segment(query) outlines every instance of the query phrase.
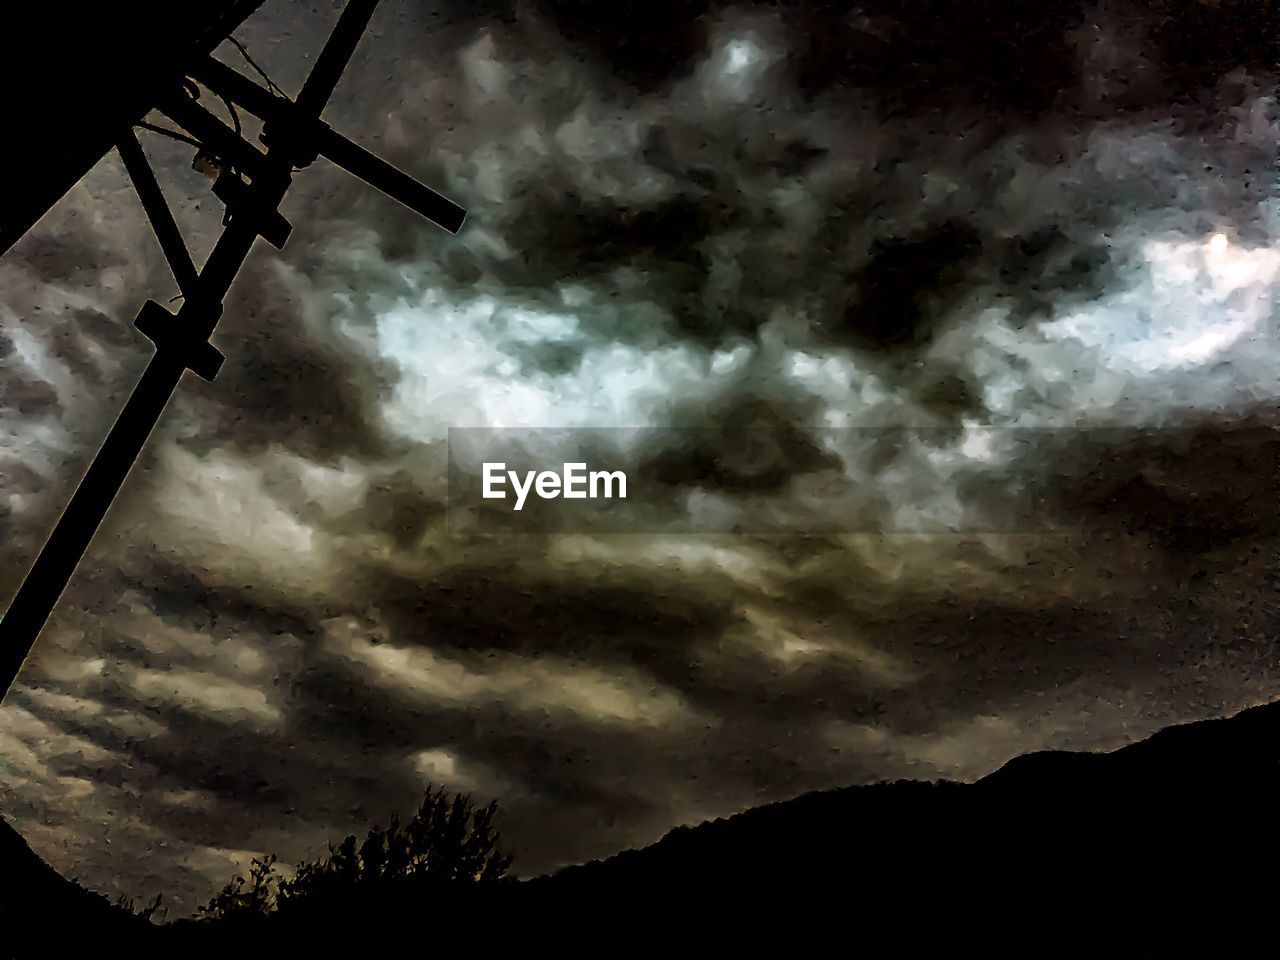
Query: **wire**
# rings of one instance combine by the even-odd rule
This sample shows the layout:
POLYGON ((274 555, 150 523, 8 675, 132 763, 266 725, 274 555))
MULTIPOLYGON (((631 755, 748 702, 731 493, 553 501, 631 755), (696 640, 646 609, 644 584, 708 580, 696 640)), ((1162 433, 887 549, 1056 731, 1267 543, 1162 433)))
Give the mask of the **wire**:
POLYGON ((217 94, 227 108, 234 127, 234 131, 237 137, 242 137, 242 129, 240 119, 236 110, 232 102, 224 96, 217 94))
POLYGON ((252 58, 241 41, 234 36, 228 35, 227 39, 233 44, 247 63, 263 80, 270 91, 283 98, 287 99, 284 93, 252 58))
POLYGON ((199 141, 185 134, 141 120, 135 124, 139 127, 150 131, 188 144, 202 149, 204 145, 199 141))

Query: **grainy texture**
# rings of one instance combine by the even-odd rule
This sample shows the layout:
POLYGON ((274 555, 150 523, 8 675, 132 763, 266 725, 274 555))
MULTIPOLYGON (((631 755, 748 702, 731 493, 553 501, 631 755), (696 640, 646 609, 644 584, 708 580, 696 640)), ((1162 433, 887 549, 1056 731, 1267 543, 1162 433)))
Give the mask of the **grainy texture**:
MULTIPOLYGON (((327 841, 415 807, 427 780, 502 802, 505 834, 525 874, 651 841, 671 827, 820 789, 904 776, 977 778, 1021 751, 1115 745, 1164 726, 1270 699, 1276 688, 1274 511, 1280 208, 1275 186, 1274 3, 1066 4, 928 2, 894 20, 896 6, 643 4, 617 27, 599 3, 523 4, 478 16, 471 5, 386 0, 325 118, 472 211, 456 240, 318 162, 285 203, 296 232, 283 253, 260 247, 234 291, 215 341, 229 360, 214 385, 187 378, 0 713, 0 811, 52 865, 111 895, 167 895, 171 917, 194 908, 257 853, 313 858, 327 841), (765 426, 790 439, 844 427, 954 426, 954 442, 933 450, 842 450, 850 475, 864 477, 866 529, 901 528, 904 515, 955 517, 955 536, 457 538, 445 530, 446 430, 450 427, 765 426), (976 534, 987 485, 1049 489, 1055 517, 1090 519, 1090 538, 976 534), (1001 448, 1007 427, 1046 428, 1037 444, 1001 448)), ((172 285, 116 158, 109 157, 0 263, 0 595, 10 596, 147 357, 129 324, 141 300, 172 285)), ((270 4, 239 33, 258 61, 291 93, 334 16, 333 4, 270 4)), ((178 144, 145 141, 200 257, 222 214, 178 144)), ((794 506, 795 484, 745 491, 722 476, 726 504, 794 506)))

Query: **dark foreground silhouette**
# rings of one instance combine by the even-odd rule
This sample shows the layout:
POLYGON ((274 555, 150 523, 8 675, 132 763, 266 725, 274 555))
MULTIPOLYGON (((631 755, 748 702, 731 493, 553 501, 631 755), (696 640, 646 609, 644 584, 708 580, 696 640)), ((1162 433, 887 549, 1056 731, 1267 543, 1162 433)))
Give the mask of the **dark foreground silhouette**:
MULTIPOLYGON (((696 936, 768 938, 832 935, 850 943, 889 939, 903 948, 924 942, 980 943, 984 954, 1005 953, 1014 929, 1029 930, 1028 955, 1049 955, 1087 931, 1107 931, 1090 955, 1180 956, 1208 938, 1219 955, 1241 955, 1241 944, 1270 945, 1280 911, 1280 702, 1221 719, 1171 727, 1140 743, 1106 754, 1047 752, 1019 757, 975 784, 905 781, 816 793, 673 833, 647 848, 527 881, 500 879, 505 864, 496 853, 471 860, 469 878, 494 862, 482 883, 420 871, 373 869, 362 883, 359 850, 349 843, 312 867, 322 874, 345 862, 349 882, 316 883, 278 910, 213 910, 219 917, 154 926, 61 878, 35 856, 12 830, 0 824, 0 928, 11 956, 55 955, 72 946, 117 944, 133 955, 215 955, 286 944, 328 956, 338 937, 364 940, 366 956, 390 951, 393 937, 426 944, 514 949, 600 936, 598 952, 643 940, 696 936)), ((252 887, 251 882, 224 890, 224 906, 252 887)), ((387 830, 370 856, 385 864, 387 830)), ((488 834, 472 851, 492 851, 495 838, 488 834)))

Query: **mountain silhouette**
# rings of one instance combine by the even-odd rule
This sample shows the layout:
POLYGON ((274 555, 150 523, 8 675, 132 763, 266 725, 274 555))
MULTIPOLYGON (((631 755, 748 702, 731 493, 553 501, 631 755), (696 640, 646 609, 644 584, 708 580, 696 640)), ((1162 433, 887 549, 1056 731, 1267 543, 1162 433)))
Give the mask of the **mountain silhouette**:
POLYGON ((128 942, 152 933, 147 922, 112 904, 105 898, 60 875, 31 850, 26 841, 11 827, 0 819, 0 958, 26 957, 38 946, 51 956, 59 947, 84 946, 115 941, 128 942))
POLYGON ((56 874, 8 827, 0 827, 2 917, 5 942, 51 949, 85 932, 102 945, 123 937, 131 955, 220 955, 249 945, 332 945, 336 936, 428 937, 432 945, 467 943, 512 949, 591 936, 596 944, 654 941, 693 934, 735 938, 841 934, 863 943, 879 937, 900 946, 955 934, 958 943, 995 923, 1003 938, 1020 924, 1036 930, 1031 955, 1046 955, 1083 930, 1109 929, 1104 955, 1179 956, 1205 936, 1218 947, 1273 939, 1280 858, 1280 706, 1279 701, 1220 719, 1170 727, 1145 740, 1108 753, 1041 752, 1018 757, 976 783, 901 781, 812 793, 697 826, 678 828, 653 845, 538 878, 474 888, 416 882, 358 890, 273 915, 148 926, 56 874))

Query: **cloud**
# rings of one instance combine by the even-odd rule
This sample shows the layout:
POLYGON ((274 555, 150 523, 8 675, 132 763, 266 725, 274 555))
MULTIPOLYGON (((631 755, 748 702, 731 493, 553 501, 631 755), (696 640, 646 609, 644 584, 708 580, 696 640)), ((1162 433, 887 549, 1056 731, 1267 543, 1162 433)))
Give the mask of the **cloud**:
MULTIPOLYGON (((452 239, 321 161, 302 173, 284 209, 296 228, 284 252, 257 247, 214 338, 229 360, 213 385, 186 378, 3 710, 3 811, 55 865, 113 893, 174 893, 171 915, 192 909, 260 851, 294 862, 417 803, 428 780, 503 801, 505 833, 526 873, 648 841, 675 825, 811 790, 902 775, 976 777, 1025 748, 1111 745, 1162 725, 1267 699, 1274 690, 1276 303, 1280 267, 1273 56, 1245 43, 1231 71, 1229 32, 1198 7, 1198 47, 1158 20, 1064 5, 996 5, 1020 43, 954 14, 909 23, 883 3, 789 11, 714 3, 698 18, 661 3, 623 30, 595 5, 531 4, 499 14, 385 3, 325 118, 469 208, 466 228, 452 239), (660 496, 619 503, 627 535, 458 536, 446 523, 450 427, 650 428, 612 451, 626 468, 659 463, 669 482, 660 496), (697 537, 640 528, 654 509, 700 503, 756 533, 697 537), (1053 532, 996 533, 1008 492, 1034 494, 1053 532), (832 473, 849 492, 835 511, 815 484, 832 473), (734 446, 747 425, 769 439, 759 453, 734 446)), ((166 300, 173 288, 118 164, 108 157, 0 265, 0 581, 11 593, 149 355, 130 323, 145 295, 166 300)), ((267 9, 243 33, 280 85, 296 90, 326 23, 307 15, 288 27, 267 9)), ((221 216, 180 148, 146 139, 197 251, 208 250, 221 216)))
POLYGON ((490 701, 500 702, 515 710, 537 713, 565 711, 589 722, 665 727, 689 721, 688 711, 675 694, 654 688, 644 676, 578 667, 541 657, 533 662, 518 658, 488 656, 485 670, 473 670, 462 664, 438 657, 429 650, 399 647, 349 635, 349 625, 335 625, 336 636, 329 649, 366 673, 370 683, 392 687, 406 696, 425 698, 433 702, 479 707, 490 701))

